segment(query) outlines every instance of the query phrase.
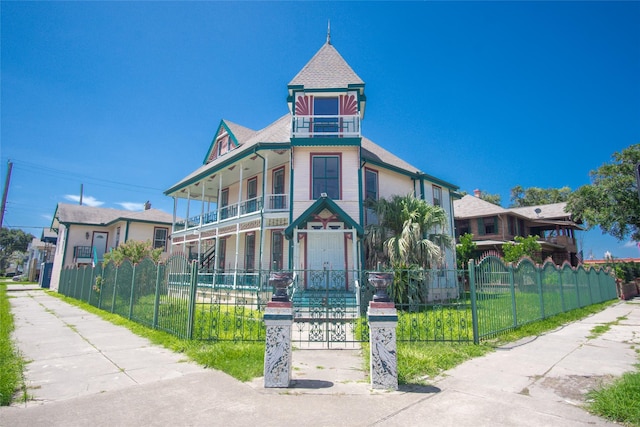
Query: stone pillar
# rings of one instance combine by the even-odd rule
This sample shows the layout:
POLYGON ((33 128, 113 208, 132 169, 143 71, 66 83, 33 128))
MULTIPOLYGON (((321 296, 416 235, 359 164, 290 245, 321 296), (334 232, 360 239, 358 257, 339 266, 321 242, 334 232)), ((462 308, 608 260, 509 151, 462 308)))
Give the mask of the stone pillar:
POLYGON ((291 341, 293 318, 293 304, 290 302, 282 302, 272 301, 267 304, 264 315, 264 319, 266 327, 266 342, 264 364, 264 388, 285 388, 289 387, 291 381, 292 365, 292 352, 291 341))
POLYGON ((396 351, 396 329, 398 321, 397 311, 393 302, 378 302, 372 301, 369 305, 367 316, 370 330, 370 369, 371 385, 373 389, 387 389, 398 390, 397 352, 396 351))

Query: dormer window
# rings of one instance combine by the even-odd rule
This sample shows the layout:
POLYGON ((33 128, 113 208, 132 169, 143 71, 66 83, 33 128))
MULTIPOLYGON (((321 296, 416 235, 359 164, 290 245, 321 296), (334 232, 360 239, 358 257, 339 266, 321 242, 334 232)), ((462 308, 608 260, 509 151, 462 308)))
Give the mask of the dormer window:
POLYGON ((230 151, 231 151, 232 147, 230 139, 228 134, 224 134, 220 136, 219 136, 217 140, 216 139, 217 149, 217 155, 218 157, 225 154, 230 151))

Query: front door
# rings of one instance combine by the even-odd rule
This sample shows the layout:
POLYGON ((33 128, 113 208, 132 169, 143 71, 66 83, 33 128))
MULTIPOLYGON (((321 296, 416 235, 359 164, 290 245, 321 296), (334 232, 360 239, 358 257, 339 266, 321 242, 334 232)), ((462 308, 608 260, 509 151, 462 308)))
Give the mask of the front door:
POLYGON ((107 250, 108 236, 108 232, 93 232, 93 240, 92 242, 94 261, 102 261, 105 253, 107 250))
POLYGON ((308 271, 307 284, 307 289, 324 290, 346 290, 347 286, 346 279, 347 275, 346 268, 345 249, 344 234, 341 232, 322 231, 324 232, 308 233, 307 239, 307 267, 308 271))

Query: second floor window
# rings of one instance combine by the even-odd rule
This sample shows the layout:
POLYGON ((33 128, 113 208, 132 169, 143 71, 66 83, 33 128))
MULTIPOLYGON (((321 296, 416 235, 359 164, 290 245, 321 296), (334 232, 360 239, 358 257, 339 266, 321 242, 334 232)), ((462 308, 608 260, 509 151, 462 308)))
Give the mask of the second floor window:
POLYGON ((340 156, 331 156, 317 155, 312 157, 312 199, 318 199, 324 193, 332 199, 340 199, 340 156))
POLYGON ((483 218, 478 218, 478 231, 480 235, 497 234, 498 225, 498 221, 497 217, 487 217, 483 218))
POLYGON ((154 243, 153 245, 154 249, 160 248, 164 251, 166 250, 166 246, 168 234, 168 228, 154 228, 154 243))
POLYGON ((436 206, 442 206, 441 202, 442 200, 442 191, 441 187, 433 185, 435 186, 431 187, 433 188, 433 205, 436 206))

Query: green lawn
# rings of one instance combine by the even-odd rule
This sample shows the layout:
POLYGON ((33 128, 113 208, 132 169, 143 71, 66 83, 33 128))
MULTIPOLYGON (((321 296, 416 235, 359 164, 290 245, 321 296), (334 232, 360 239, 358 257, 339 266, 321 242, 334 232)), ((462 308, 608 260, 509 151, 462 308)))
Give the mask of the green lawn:
POLYGON ((14 328, 14 323, 12 314, 10 308, 9 298, 6 291, 6 283, 0 283, 0 386, 0 405, 5 406, 11 403, 16 393, 20 389, 24 389, 23 376, 24 361, 11 339, 11 334, 14 328))

